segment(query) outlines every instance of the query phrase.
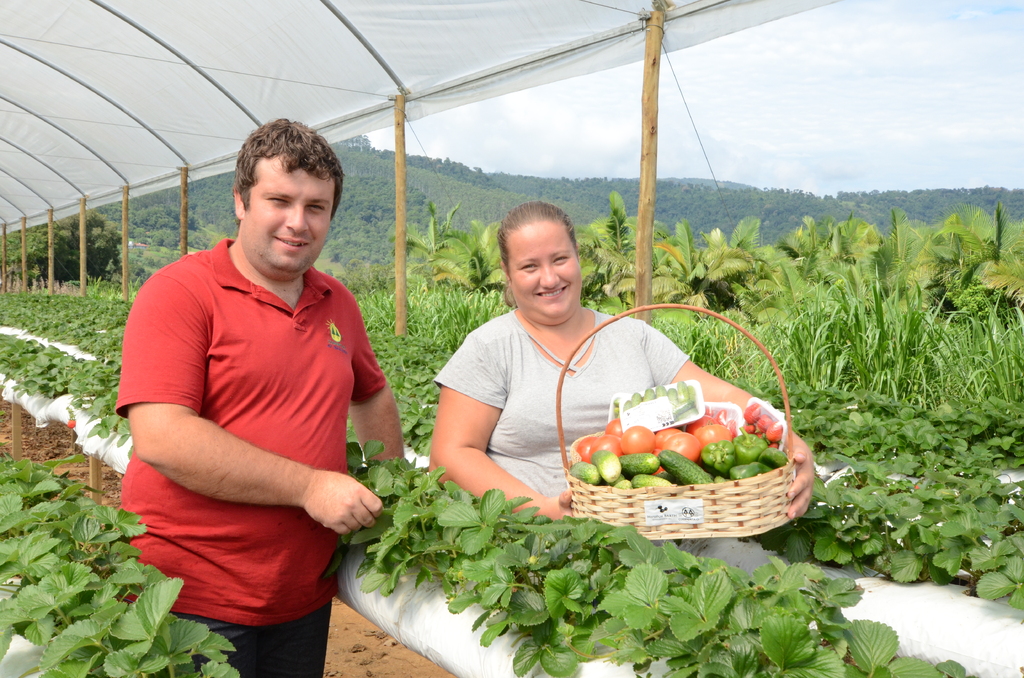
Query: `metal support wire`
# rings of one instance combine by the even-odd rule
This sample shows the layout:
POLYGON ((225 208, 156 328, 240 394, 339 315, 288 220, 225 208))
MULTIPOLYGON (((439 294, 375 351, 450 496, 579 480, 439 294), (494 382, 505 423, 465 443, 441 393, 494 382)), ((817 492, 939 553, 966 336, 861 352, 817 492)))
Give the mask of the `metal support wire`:
POLYGON ((721 201, 731 225, 735 226, 736 222, 731 215, 730 211, 725 201, 718 181, 698 131, 682 90, 677 76, 670 60, 668 52, 664 51, 665 60, 668 64, 682 101, 692 126, 699 145, 701 149, 707 165, 711 174, 721 201))

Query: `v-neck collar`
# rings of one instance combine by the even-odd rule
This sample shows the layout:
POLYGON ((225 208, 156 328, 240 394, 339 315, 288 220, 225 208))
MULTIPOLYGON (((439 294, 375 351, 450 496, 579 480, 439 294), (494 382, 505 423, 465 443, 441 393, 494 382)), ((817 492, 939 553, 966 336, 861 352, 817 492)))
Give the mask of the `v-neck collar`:
MULTIPOLYGON (((520 330, 524 333, 537 352, 543 358, 545 363, 559 371, 564 367, 565 362, 533 335, 528 330, 514 309, 511 313, 515 322, 520 330)), ((577 353, 575 359, 566 372, 566 376, 572 378, 581 374, 594 360, 596 334, 590 336, 577 353), (579 364, 587 355, 591 351, 589 358, 584 363, 579 364)), ((598 317, 595 311, 588 309, 592 314, 595 328, 598 324, 598 317)))

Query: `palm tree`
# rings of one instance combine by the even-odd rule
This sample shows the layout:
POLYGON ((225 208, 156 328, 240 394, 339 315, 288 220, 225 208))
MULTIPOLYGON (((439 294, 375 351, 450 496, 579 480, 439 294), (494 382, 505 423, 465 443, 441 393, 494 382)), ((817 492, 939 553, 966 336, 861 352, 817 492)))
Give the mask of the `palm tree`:
POLYGON ((975 306, 970 300, 986 289, 1005 290, 1014 300, 1019 297, 1013 292, 1017 287, 1016 263, 1024 260, 1024 222, 1011 220, 999 202, 992 218, 977 206, 965 204, 956 205, 936 228, 934 236, 922 256, 933 269, 936 281, 945 291, 946 295, 959 307, 975 306))
POLYGON ((437 250, 433 267, 435 281, 451 283, 473 291, 486 291, 500 288, 503 278, 500 266, 500 254, 496 236, 499 225, 497 222, 488 225, 476 220, 472 220, 469 232, 452 229, 447 233, 443 247, 437 250))
POLYGON ((436 205, 432 202, 428 202, 428 209, 430 217, 425 233, 420 234, 415 225, 411 224, 407 235, 407 251, 410 258, 418 258, 422 260, 412 266, 413 272, 421 274, 428 278, 433 279, 435 273, 434 268, 437 255, 444 247, 450 234, 453 230, 452 223, 453 217, 460 207, 461 203, 457 204, 447 214, 442 222, 437 219, 436 205))

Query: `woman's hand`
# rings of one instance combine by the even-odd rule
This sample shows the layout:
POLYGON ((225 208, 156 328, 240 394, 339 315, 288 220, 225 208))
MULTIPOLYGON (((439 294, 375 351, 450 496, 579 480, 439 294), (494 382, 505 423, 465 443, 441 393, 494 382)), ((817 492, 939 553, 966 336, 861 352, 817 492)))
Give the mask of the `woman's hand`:
POLYGON ((813 460, 813 455, 805 442, 794 434, 793 439, 793 459, 796 464, 796 474, 787 495, 792 501, 787 514, 791 520, 803 515, 807 511, 812 494, 815 475, 813 460))
POLYGON ((572 516, 571 505, 571 490, 567 489, 559 495, 555 497, 544 497, 531 503, 540 507, 539 514, 544 515, 554 520, 572 516))

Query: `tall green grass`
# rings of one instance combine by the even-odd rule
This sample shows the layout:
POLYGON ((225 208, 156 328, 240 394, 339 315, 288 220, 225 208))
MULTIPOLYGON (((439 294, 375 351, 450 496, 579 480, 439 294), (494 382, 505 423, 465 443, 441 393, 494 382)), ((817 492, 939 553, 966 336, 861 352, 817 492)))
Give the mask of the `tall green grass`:
MULTIPOLYGON (((981 317, 943 313, 917 292, 884 293, 876 286, 866 297, 838 286, 821 286, 805 298, 800 309, 785 320, 756 324, 737 315, 733 318, 763 342, 781 367, 786 382, 816 389, 865 390, 916 406, 933 407, 948 401, 973 402, 993 397, 1024 403, 1024 314, 1019 310, 998 312, 995 308, 981 317)), ((669 311, 656 313, 654 325, 692 357, 701 368, 758 393, 771 394, 778 391, 777 380, 766 357, 746 337, 718 319, 688 312, 669 311)), ((507 310, 497 293, 473 294, 450 290, 417 290, 409 296, 408 333, 450 353, 455 351, 470 331, 507 310)), ((360 299, 367 325, 373 333, 394 332, 394 296, 378 292, 360 299)))
MULTIPOLYGON (((446 349, 452 353, 458 348, 469 333, 489 320, 508 311, 499 292, 477 293, 455 290, 434 290, 418 289, 409 292, 408 299, 407 332, 410 336, 429 339, 437 346, 446 349)), ((367 328, 370 333, 395 332, 395 296, 389 292, 378 292, 358 298, 367 328)))
MULTIPOLYGON (((797 383, 815 389, 866 390, 917 406, 932 407, 951 401, 972 402, 994 397, 1016 402, 1024 401, 1024 314, 1018 309, 1002 314, 994 308, 983 317, 944 313, 926 303, 919 293, 884 294, 876 287, 867 299, 844 289, 822 287, 806 298, 801 309, 787 320, 761 324, 738 321, 764 343, 779 364, 787 383, 797 383)), ((723 378, 759 392, 775 392, 777 381, 768 363, 752 343, 723 322, 702 316, 691 321, 672 316, 656 318, 655 325, 687 352, 698 365, 723 378)))

